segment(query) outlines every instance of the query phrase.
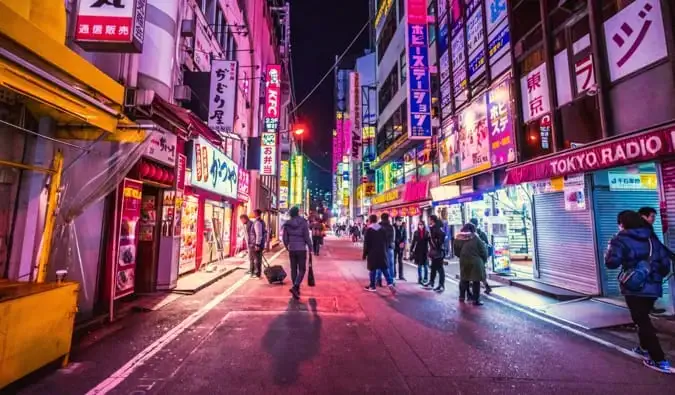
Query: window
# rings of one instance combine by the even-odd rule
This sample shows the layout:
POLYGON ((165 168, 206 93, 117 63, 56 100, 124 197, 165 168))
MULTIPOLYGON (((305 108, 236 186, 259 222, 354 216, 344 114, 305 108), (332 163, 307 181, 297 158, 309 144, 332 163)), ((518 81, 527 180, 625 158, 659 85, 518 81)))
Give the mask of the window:
POLYGON ((231 31, 230 30, 228 40, 228 44, 227 59, 230 60, 236 60, 237 56, 237 46, 235 38, 231 31))
POLYGON ((636 0, 616 0, 612 1, 603 1, 602 13, 603 21, 606 21, 613 16, 634 2, 636 0))
MULTIPOLYGON (((435 42, 436 38, 436 23, 429 23, 428 26, 428 39, 429 45, 430 45, 435 42)), ((436 3, 432 1, 429 5, 428 8, 427 14, 431 17, 436 17, 436 3)))
POLYGON ((403 18, 405 14, 405 9, 404 5, 405 1, 403 0, 398 0, 397 2, 398 16, 399 16, 398 20, 401 21, 403 18))
POLYGON ((399 80, 398 69, 394 67, 383 83, 378 93, 378 105, 380 110, 384 110, 389 103, 397 93, 399 88, 399 80))
POLYGON ((224 14, 220 6, 218 6, 216 12, 216 19, 215 24, 213 28, 217 40, 221 47, 222 51, 226 52, 227 48, 227 36, 229 28, 227 26, 227 22, 225 18, 224 14))
MULTIPOLYGON (((518 43, 522 39, 531 34, 536 26, 538 33, 538 39, 540 42, 542 38, 540 26, 541 21, 540 6, 539 1, 530 1, 524 0, 513 6, 513 21, 519 21, 511 26, 512 32, 512 42, 518 43)), ((522 46, 526 50, 530 47, 524 44, 522 46)))
POLYGON ((384 124, 380 131, 377 133, 376 140, 376 152, 379 157, 396 139, 405 134, 407 134, 407 99, 402 104, 384 124))
POLYGON ((379 37, 377 45, 378 63, 381 61, 383 56, 392 40, 397 28, 396 17, 396 13, 394 12, 393 7, 389 11, 386 17, 385 22, 379 37))
POLYGON ((407 79, 407 56, 405 48, 401 53, 399 62, 400 66, 401 84, 405 83, 407 79))

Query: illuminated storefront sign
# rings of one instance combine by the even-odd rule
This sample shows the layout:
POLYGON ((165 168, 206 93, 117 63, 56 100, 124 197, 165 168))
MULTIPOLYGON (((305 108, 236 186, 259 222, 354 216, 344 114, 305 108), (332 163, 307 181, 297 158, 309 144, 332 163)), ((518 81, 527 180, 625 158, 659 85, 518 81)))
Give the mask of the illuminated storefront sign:
POLYGON ((427 4, 425 0, 407 0, 407 26, 406 45, 408 60, 408 139, 426 139, 432 137, 431 116, 431 101, 428 45, 427 12, 427 4))
POLYGON ((147 0, 129 0, 123 1, 91 0, 87 1, 81 0, 78 4, 76 17, 75 40, 84 50, 91 51, 132 52, 137 53, 142 53, 145 29, 147 0))
POLYGON ((351 158, 356 161, 361 161, 361 139, 362 135, 361 126, 361 106, 361 91, 359 75, 356 71, 355 72, 350 73, 350 98, 349 109, 351 129, 351 158))
POLYGON ((395 189, 376 196, 372 198, 372 204, 376 205, 377 204, 381 204, 389 202, 396 200, 400 198, 400 194, 399 190, 395 189))
POLYGON ((300 155, 296 155, 292 157, 291 164, 292 168, 291 177, 291 206, 298 206, 302 204, 303 198, 304 158, 300 155))
POLYGON ((236 163, 202 137, 198 137, 197 140, 192 141, 192 158, 191 185, 203 189, 213 192, 226 197, 237 198, 238 172, 238 167, 236 163))
POLYGON ((289 161, 281 161, 280 177, 279 188, 279 209, 288 209, 289 190, 290 172, 289 161))
POLYGON ((232 133, 234 124, 234 115, 236 98, 237 78, 238 67, 236 61, 214 60, 212 64, 210 79, 210 92, 209 105, 208 126, 217 132, 226 133, 232 133))
POLYGON ((238 176, 237 199, 244 201, 249 201, 250 183, 250 175, 248 171, 240 168, 238 172, 238 176))
POLYGON ((279 110, 280 112, 281 70, 281 65, 267 65, 266 74, 265 114, 265 130, 269 132, 275 132, 278 130, 278 126, 280 115, 279 110))
POLYGON ((277 133, 265 132, 261 134, 261 152, 260 175, 276 175, 277 143, 277 133))

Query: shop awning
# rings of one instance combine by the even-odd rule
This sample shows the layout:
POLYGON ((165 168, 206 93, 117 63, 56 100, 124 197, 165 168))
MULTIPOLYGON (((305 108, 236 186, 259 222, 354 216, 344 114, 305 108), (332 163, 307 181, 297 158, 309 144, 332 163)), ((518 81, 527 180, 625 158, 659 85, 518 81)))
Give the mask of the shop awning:
POLYGON ((576 149, 572 149, 513 166, 507 169, 506 183, 511 185, 534 181, 554 178, 572 174, 579 174, 653 160, 668 155, 675 153, 675 126, 670 126, 635 134, 620 136, 604 140, 576 149))

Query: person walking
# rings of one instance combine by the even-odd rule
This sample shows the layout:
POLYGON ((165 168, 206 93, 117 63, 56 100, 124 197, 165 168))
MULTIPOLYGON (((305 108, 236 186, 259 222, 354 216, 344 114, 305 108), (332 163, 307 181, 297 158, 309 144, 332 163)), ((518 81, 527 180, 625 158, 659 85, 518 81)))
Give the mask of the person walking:
MULTIPOLYGON (((652 228, 652 232, 655 237, 658 237, 654 230, 654 224, 656 220, 657 216, 657 212, 655 208, 646 206, 639 209, 638 212, 645 221, 652 228)), ((660 314, 665 313, 666 309, 654 307, 651 311, 651 314, 660 314)), ((668 248, 664 246, 669 253, 669 257, 672 263, 675 258, 675 254, 668 248)))
POLYGON ((395 295, 396 291, 392 277, 387 264, 387 254, 388 244, 387 237, 384 230, 381 225, 377 223, 377 216, 372 214, 369 218, 369 224, 364 236, 363 255, 363 259, 367 260, 367 267, 369 271, 369 285, 365 287, 365 291, 376 292, 375 286, 376 278, 383 273, 391 292, 395 295))
POLYGON ((323 224, 319 220, 315 218, 312 223, 311 228, 311 232, 313 248, 314 255, 317 256, 319 255, 320 247, 322 243, 323 233, 323 224))
POLYGON ((654 306, 655 301, 663 295, 663 279, 669 274, 671 267, 670 255, 668 251, 654 234, 650 225, 636 212, 629 210, 625 210, 618 214, 617 221, 620 230, 610 241, 605 256, 605 266, 610 269, 622 268, 619 278, 621 292, 624 297, 633 321, 638 328, 639 345, 632 350, 643 358, 645 366, 664 373, 674 373, 670 362, 666 358, 649 315, 654 306), (642 277, 645 281, 638 281, 642 277))
POLYGON ((394 229, 395 233, 394 248, 395 246, 394 255, 394 277, 396 277, 396 264, 398 264, 398 279, 402 281, 406 281, 403 270, 404 266, 403 262, 403 258, 407 241, 407 232, 406 225, 400 216, 396 217, 394 229))
POLYGON ((480 283, 485 280, 485 263, 488 257, 487 247, 484 242, 480 240, 476 233, 476 228, 474 224, 470 222, 463 226, 460 233, 456 235, 453 246, 454 254, 459 258, 460 272, 460 294, 459 301, 464 303, 471 285, 471 290, 469 298, 473 300, 473 304, 478 306, 483 304, 480 300, 480 283))
MULTIPOLYGON (((476 228, 476 233, 478 237, 486 246, 488 253, 488 257, 486 261, 486 265, 488 260, 492 257, 493 248, 489 241, 487 234, 479 227, 477 218, 471 218, 470 221, 476 228)), ((488 296, 492 292, 492 288, 487 281, 487 275, 482 282, 485 288, 485 292, 488 296)))
POLYGON ((430 218, 429 254, 428 255, 431 260, 431 270, 430 281, 424 285, 425 289, 433 290, 439 293, 445 291, 445 282, 444 263, 445 253, 444 246, 445 234, 442 229, 442 225, 437 216, 433 215, 430 218), (436 275, 439 279, 439 284, 435 289, 434 286, 436 275))
POLYGON ((418 268, 418 283, 422 285, 428 282, 429 267, 428 263, 429 241, 430 236, 426 228, 424 221, 420 220, 417 229, 414 233, 410 250, 411 252, 411 256, 418 268))
POLYGON ((264 223, 257 218, 252 222, 247 214, 243 214, 239 217, 241 222, 245 228, 245 234, 244 234, 246 245, 248 246, 249 264, 249 273, 252 278, 260 278, 262 273, 262 257, 264 246, 263 242, 264 238, 264 223))
POLYGON ((289 291, 295 299, 299 299, 300 295, 300 289, 306 270, 307 251, 312 251, 313 247, 312 241, 307 220, 299 215, 299 211, 298 207, 292 207, 289 212, 291 218, 283 225, 283 243, 289 254, 291 270, 291 277, 293 285, 289 291))
MULTIPOLYGON (((386 243, 386 257, 387 269, 389 272, 390 277, 395 278, 394 261, 394 242, 395 234, 394 229, 390 222, 390 218, 388 213, 383 213, 379 224, 384 232, 386 243)), ((382 276, 381 271, 377 276, 379 286, 382 286, 382 276)))

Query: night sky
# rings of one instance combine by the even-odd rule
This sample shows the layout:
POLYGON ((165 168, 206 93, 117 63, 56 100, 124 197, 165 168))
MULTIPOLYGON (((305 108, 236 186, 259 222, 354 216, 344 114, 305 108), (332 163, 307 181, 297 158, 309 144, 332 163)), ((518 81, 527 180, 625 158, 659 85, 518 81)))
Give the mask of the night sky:
MULTIPOLYGON (((295 81, 295 93, 298 103, 303 99, 334 63, 336 55, 340 55, 347 47, 356 34, 368 19, 368 0, 319 1, 315 0, 291 0, 291 28, 293 69, 295 81)), ((304 144, 304 151, 315 161, 328 170, 331 166, 332 132, 334 125, 334 102, 333 98, 334 84, 334 77, 332 73, 315 93, 298 110, 299 119, 308 126, 309 132, 304 144)), ((309 171, 310 181, 319 182, 322 189, 331 190, 331 176, 310 164, 309 171)), ((360 55, 368 46, 368 29, 352 47, 349 53, 360 55)))

